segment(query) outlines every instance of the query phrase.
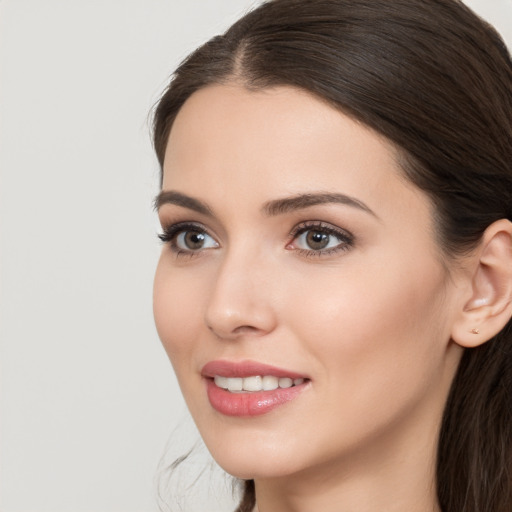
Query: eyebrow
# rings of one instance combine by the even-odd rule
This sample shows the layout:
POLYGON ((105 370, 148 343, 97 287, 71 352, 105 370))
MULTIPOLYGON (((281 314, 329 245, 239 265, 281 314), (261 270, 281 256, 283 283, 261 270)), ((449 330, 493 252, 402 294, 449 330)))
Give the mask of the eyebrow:
POLYGON ((322 192, 316 193, 301 194, 287 198, 273 200, 268 202, 263 206, 263 210, 266 215, 271 216, 279 215, 306 208, 317 205, 335 203, 346 205, 359 209, 377 218, 379 217, 363 202, 353 197, 339 193, 333 193, 322 192))
POLYGON ((212 218, 214 215, 211 209, 206 203, 176 191, 162 191, 154 198, 154 208, 158 211, 163 204, 172 204, 192 210, 212 218))
MULTIPOLYGON (((379 217, 363 202, 353 197, 339 193, 320 192, 314 193, 300 194, 290 197, 268 201, 262 206, 262 212, 268 216, 276 216, 307 208, 316 205, 337 203, 356 208, 372 215, 377 218, 379 217)), ((209 217, 215 217, 212 209, 205 203, 197 199, 175 191, 162 191, 156 197, 154 201, 154 206, 157 211, 163 204, 172 204, 192 210, 209 217)))

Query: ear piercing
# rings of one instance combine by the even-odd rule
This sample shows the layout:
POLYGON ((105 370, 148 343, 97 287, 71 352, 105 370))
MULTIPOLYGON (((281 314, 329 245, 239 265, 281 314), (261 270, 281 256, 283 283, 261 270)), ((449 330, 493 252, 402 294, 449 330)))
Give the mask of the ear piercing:
POLYGON ((473 328, 470 332, 473 334, 479 334, 480 332, 478 328, 473 328))

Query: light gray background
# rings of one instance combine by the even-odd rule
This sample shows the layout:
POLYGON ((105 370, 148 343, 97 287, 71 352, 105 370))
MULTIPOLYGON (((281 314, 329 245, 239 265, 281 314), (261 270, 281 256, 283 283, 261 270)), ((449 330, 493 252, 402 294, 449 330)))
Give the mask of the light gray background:
MULTIPOLYGON (((147 116, 174 67, 191 49, 225 28, 256 1, 241 0, 0 0, 0 335, 1 339, 0 508, 1 512, 155 512, 155 472, 173 428, 170 453, 181 454, 195 437, 169 364, 153 327, 151 304, 152 276, 160 248, 155 236, 157 222, 150 203, 158 188, 158 169, 149 141, 147 116)), ((466 2, 498 27, 512 46, 512 0, 473 0, 466 2)), ((193 511, 229 510, 228 502, 194 505, 193 511)), ((201 457, 191 465, 198 471, 206 459, 201 457)))

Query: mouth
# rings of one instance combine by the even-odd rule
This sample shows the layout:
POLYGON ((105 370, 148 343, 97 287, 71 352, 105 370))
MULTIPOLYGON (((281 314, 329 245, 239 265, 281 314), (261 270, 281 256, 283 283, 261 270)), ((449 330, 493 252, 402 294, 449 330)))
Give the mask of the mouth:
POLYGON ((303 384, 306 379, 302 378, 298 378, 292 379, 288 377, 277 377, 272 375, 258 376, 251 376, 243 378, 239 377, 226 377, 215 375, 213 379, 215 385, 220 388, 228 391, 232 393, 257 392, 264 391, 272 391, 278 389, 286 389, 303 384))
POLYGON ((295 399, 305 390, 309 388, 310 380, 307 376, 291 371, 251 361, 238 362, 222 361, 212 361, 204 366, 201 373, 206 383, 207 396, 211 406, 218 412, 226 416, 249 417, 265 414, 295 399))

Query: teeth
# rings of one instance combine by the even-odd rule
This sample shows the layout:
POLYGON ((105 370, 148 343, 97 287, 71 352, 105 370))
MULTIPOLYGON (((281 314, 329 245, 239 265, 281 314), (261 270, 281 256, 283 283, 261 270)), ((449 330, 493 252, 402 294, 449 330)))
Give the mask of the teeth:
POLYGON ((262 380, 263 382, 262 381, 263 390, 273 390, 278 388, 279 386, 279 380, 277 377, 271 376, 264 376, 262 380))
POLYGON ((252 377, 248 377, 243 379, 243 390, 248 391, 259 391, 263 389, 262 384, 262 378, 259 376, 256 376, 252 377))
POLYGON ((219 376, 215 376, 215 378, 214 380, 216 385, 221 388, 226 389, 228 389, 228 379, 224 377, 219 376))
POLYGON ((232 392, 237 391, 242 391, 243 387, 243 380, 245 379, 239 378, 227 378, 227 389, 232 392))
POLYGON ((242 378, 231 378, 219 376, 215 376, 214 381, 217 387, 228 390, 231 392, 238 392, 247 391, 251 392, 264 390, 265 391, 274 390, 278 388, 287 388, 300 385, 305 382, 303 378, 293 379, 285 377, 281 378, 273 376, 253 376, 242 378))
POLYGON ((282 388, 288 388, 292 386, 293 384, 293 380, 289 378, 280 378, 279 381, 279 387, 282 388))

